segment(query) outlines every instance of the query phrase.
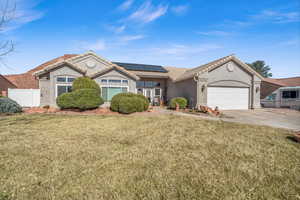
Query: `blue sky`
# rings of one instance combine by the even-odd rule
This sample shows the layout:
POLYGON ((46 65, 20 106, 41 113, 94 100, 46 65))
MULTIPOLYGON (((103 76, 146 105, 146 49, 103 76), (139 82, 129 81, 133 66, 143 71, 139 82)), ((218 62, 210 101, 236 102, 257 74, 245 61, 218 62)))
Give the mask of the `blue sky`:
POLYGON ((3 60, 0 69, 1 74, 21 73, 55 57, 70 53, 82 53, 88 50, 93 50, 100 55, 112 61, 132 62, 182 67, 195 67, 205 63, 233 53, 245 62, 252 62, 256 60, 265 60, 267 64, 271 66, 274 77, 300 76, 300 5, 299 0, 254 0, 250 1, 232 0, 223 1, 211 0, 154 0, 150 1, 132 0, 34 0, 17 0, 16 18, 8 24, 0 36, 3 39, 10 39, 14 41, 17 49, 3 60))

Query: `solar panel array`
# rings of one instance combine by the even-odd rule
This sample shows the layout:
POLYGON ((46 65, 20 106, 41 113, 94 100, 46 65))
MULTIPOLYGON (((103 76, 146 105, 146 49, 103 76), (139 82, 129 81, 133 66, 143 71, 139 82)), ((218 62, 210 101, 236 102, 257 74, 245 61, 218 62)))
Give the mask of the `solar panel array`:
POLYGON ((126 69, 126 70, 141 71, 158 72, 167 73, 168 71, 161 66, 157 65, 153 65, 139 64, 127 63, 113 62, 113 63, 126 69))

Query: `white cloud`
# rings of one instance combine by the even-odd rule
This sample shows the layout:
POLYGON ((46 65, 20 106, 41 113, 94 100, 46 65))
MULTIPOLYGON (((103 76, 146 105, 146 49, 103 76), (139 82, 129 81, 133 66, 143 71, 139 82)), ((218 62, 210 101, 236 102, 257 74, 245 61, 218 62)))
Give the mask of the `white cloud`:
POLYGON ((158 6, 154 6, 151 1, 147 1, 144 3, 134 12, 125 20, 129 21, 133 21, 143 23, 148 23, 154 21, 167 13, 168 7, 168 5, 159 4, 158 6))
MULTIPOLYGON (((9 6, 8 4, 9 16, 11 19, 1 31, 6 32, 14 30, 20 28, 20 27, 37 20, 43 17, 45 13, 41 11, 35 10, 34 7, 38 4, 27 0, 20 0, 16 1, 16 7, 13 1, 8 1, 10 2, 9 6)), ((0 12, 3 12, 3 8, 0 9, 2 9, 0 12)))
POLYGON ((122 42, 128 42, 138 40, 140 40, 146 37, 143 35, 126 35, 128 36, 123 36, 119 38, 119 41, 122 42))
POLYGON ((284 41, 279 43, 279 45, 286 46, 295 46, 296 45, 300 47, 300 39, 292 39, 290 40, 284 41))
POLYGON ((172 12, 176 14, 177 15, 183 15, 188 11, 189 7, 189 5, 181 5, 177 6, 174 6, 171 8, 172 12))
POLYGON ((107 29, 117 34, 119 34, 123 32, 124 32, 127 27, 126 25, 121 25, 119 26, 107 26, 107 29))
POLYGON ((203 52, 223 48, 219 45, 213 44, 202 44, 197 46, 193 45, 186 45, 178 44, 175 44, 167 46, 164 47, 151 49, 156 54, 158 54, 164 56, 178 56, 181 58, 185 58, 183 57, 189 56, 203 52))
POLYGON ((106 42, 104 40, 100 39, 94 42, 80 42, 78 43, 78 47, 76 48, 80 49, 89 50, 98 51, 105 50, 106 48, 106 42))
POLYGON ((265 20, 270 21, 274 23, 282 23, 299 22, 300 20, 300 12, 282 12, 270 10, 265 10, 260 13, 256 15, 253 15, 252 18, 256 20, 265 20))
POLYGON ((123 2, 118 8, 118 10, 125 11, 129 9, 130 9, 134 2, 134 0, 127 0, 123 2))
POLYGON ((232 34, 232 33, 224 31, 220 31, 217 30, 213 31, 200 32, 196 32, 201 35, 208 36, 228 36, 232 34))

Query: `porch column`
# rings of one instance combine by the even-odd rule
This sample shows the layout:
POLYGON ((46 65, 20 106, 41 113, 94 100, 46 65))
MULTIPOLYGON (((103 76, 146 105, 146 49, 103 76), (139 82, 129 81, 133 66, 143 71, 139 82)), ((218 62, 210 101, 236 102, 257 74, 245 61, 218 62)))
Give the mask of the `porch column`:
POLYGON ((204 72, 206 73, 197 74, 194 79, 197 81, 197 102, 196 107, 201 106, 199 105, 207 106, 207 95, 208 77, 208 72, 204 72))

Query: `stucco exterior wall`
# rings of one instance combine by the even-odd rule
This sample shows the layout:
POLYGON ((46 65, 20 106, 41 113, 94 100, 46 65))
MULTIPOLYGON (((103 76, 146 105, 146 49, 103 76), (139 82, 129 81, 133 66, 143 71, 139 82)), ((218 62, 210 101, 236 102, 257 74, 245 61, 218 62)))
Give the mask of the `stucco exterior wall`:
POLYGON ((260 86, 261 82, 260 78, 255 75, 253 75, 248 72, 236 63, 232 61, 229 61, 221 66, 201 74, 198 78, 198 84, 197 82, 198 88, 197 90, 198 94, 198 105, 207 105, 207 87, 238 87, 249 88, 249 108, 260 108, 260 86))
POLYGON ((85 75, 89 76, 103 70, 109 66, 108 63, 103 60, 100 59, 92 55, 90 55, 88 56, 76 59, 71 61, 71 63, 77 66, 84 71, 85 71, 88 73, 85 75), (87 66, 87 63, 93 63, 96 65, 93 67, 92 68, 87 66))
POLYGON ((192 78, 186 80, 174 83, 173 84, 170 80, 168 83, 168 100, 175 97, 183 97, 187 99, 188 101, 189 107, 195 107, 197 102, 197 82, 192 78))
POLYGON ((40 77, 39 81, 41 92, 41 106, 48 105, 55 107, 57 106, 56 103, 56 85, 57 83, 56 78, 59 76, 67 76, 76 78, 81 76, 83 75, 67 66, 63 66, 51 72, 47 75, 49 76, 40 77))

